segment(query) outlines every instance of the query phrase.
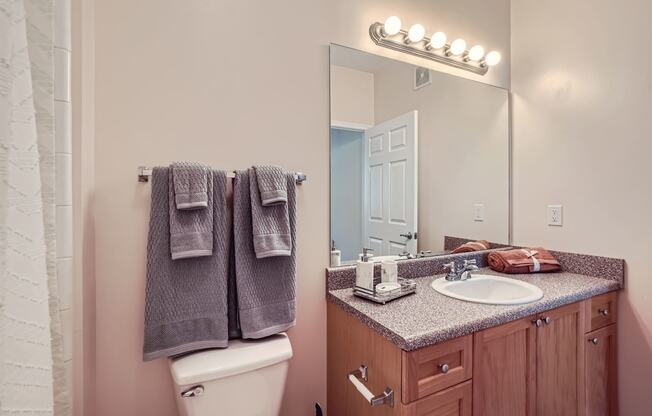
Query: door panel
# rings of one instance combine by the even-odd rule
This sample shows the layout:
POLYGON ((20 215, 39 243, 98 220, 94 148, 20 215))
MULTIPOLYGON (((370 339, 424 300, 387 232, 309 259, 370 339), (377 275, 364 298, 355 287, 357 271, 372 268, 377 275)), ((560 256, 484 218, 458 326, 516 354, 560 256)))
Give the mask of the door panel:
POLYGON ((616 354, 616 324, 608 326, 590 333, 586 335, 584 345, 586 353, 585 360, 585 391, 586 403, 583 414, 585 416, 617 416, 617 402, 616 354))
POLYGON ((383 190, 384 186, 383 181, 384 173, 383 173, 383 164, 370 165, 368 174, 369 180, 369 221, 382 222, 384 218, 383 213, 383 190))
POLYGON ((474 338, 473 381, 473 416, 515 416, 534 415, 534 409, 536 373, 536 327, 532 322, 532 318, 526 318, 497 327, 488 329, 476 334, 474 338))
POLYGON ((416 237, 408 238, 400 234, 416 236, 417 230, 417 191, 418 187, 417 168, 417 112, 413 111, 377 125, 365 131, 364 172, 364 204, 363 241, 368 242, 372 236, 376 244, 380 240, 379 250, 374 247, 374 255, 400 254, 405 251, 417 252, 416 237))
POLYGON ((552 310, 541 315, 545 323, 539 328, 537 336, 537 416, 558 415, 572 416, 577 415, 580 409, 579 403, 581 398, 579 386, 582 380, 581 373, 584 361, 584 349, 580 342, 584 336, 584 322, 581 318, 581 305, 577 303, 552 310))

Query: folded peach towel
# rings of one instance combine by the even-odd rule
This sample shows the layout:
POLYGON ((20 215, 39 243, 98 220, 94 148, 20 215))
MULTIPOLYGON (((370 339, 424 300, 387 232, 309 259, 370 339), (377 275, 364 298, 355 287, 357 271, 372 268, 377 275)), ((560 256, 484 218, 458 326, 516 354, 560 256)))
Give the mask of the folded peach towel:
POLYGON ((452 251, 452 254, 471 252, 486 250, 490 249, 490 243, 485 240, 480 240, 478 241, 468 242, 458 247, 452 251))
POLYGON ((542 272, 552 272, 561 270, 561 266, 551 253, 542 248, 532 248, 528 249, 518 249, 502 251, 495 251, 488 254, 488 262, 491 269, 499 272, 511 274, 524 274, 542 272))

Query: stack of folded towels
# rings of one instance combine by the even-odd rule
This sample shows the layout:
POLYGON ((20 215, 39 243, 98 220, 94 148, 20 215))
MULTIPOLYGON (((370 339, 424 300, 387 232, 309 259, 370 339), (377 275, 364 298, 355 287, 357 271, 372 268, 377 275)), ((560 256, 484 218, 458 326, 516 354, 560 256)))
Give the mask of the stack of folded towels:
POLYGON ((147 275, 143 356, 145 361, 207 348, 227 347, 229 337, 261 338, 287 330, 295 324, 295 278, 296 204, 294 175, 274 166, 260 166, 237 172, 233 185, 233 230, 229 229, 225 171, 215 170, 198 163, 181 162, 153 169, 150 223, 147 254, 147 275))
POLYGON ((480 240, 478 241, 471 241, 461 245, 452 251, 452 254, 464 253, 469 252, 488 250, 491 248, 491 244, 485 240, 480 240))
POLYGON ((555 272, 561 270, 561 264, 554 258, 550 252, 542 248, 523 248, 525 249, 502 250, 490 252, 488 256, 488 261, 490 268, 498 272, 510 274, 525 274, 541 272, 555 272))

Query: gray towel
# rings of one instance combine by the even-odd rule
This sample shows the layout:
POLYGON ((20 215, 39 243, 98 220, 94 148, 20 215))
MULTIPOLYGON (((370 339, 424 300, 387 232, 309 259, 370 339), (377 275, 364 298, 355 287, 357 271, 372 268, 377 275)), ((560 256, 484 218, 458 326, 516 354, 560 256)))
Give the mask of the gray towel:
POLYGON ((173 261, 170 256, 169 203, 169 188, 173 185, 169 181, 168 168, 154 168, 152 175, 151 208, 147 254, 147 274, 143 357, 145 361, 206 348, 226 347, 228 338, 227 305, 228 242, 226 193, 226 174, 222 171, 212 171, 213 241, 214 252, 211 256, 173 261))
POLYGON ((180 210, 191 209, 196 209, 208 207, 208 191, 210 190, 209 177, 210 170, 208 166, 195 162, 174 162, 171 166, 174 188, 175 202, 176 208, 180 210))
MULTIPOLYGON (((292 252, 292 241, 290 233, 290 227, 288 203, 263 207, 258 185, 256 170, 251 167, 248 171, 250 187, 251 210, 253 229, 252 227, 254 250, 257 258, 261 259, 263 258, 279 256, 290 256, 292 252)), ((294 182, 291 187, 286 186, 288 190, 295 187, 294 182)), ((287 184, 287 173, 285 175, 287 184)))
POLYGON ((213 189, 213 175, 208 175, 206 182, 209 187, 206 192, 207 198, 207 207, 203 209, 187 209, 181 210, 176 208, 175 203, 176 196, 175 186, 172 186, 174 174, 174 168, 170 168, 168 173, 170 184, 168 192, 169 196, 170 248, 172 260, 196 257, 209 256, 213 254, 213 189))
POLYGON ((287 188, 286 175, 285 170, 277 166, 265 165, 259 165, 254 167, 258 183, 258 187, 260 192, 261 201, 263 206, 269 206, 283 204, 287 203, 287 188))
POLYGON ((243 338, 261 338, 284 331, 295 325, 295 301, 296 205, 294 175, 286 174, 288 194, 287 206, 291 240, 291 255, 284 257, 255 258, 252 231, 252 213, 249 171, 237 171, 233 182, 234 214, 233 212, 237 294, 240 325, 243 338))

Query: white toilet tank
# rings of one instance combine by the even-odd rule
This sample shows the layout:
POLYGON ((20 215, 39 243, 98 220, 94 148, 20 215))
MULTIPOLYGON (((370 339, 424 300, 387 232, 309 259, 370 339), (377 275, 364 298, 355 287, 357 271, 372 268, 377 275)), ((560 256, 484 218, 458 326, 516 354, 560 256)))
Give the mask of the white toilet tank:
POLYGON ((234 340, 229 342, 229 347, 225 349, 215 349, 202 351, 169 360, 171 372, 174 380, 177 405, 181 416, 278 416, 280 409, 287 371, 288 361, 292 356, 292 350, 287 334, 279 334, 260 340, 234 340))

